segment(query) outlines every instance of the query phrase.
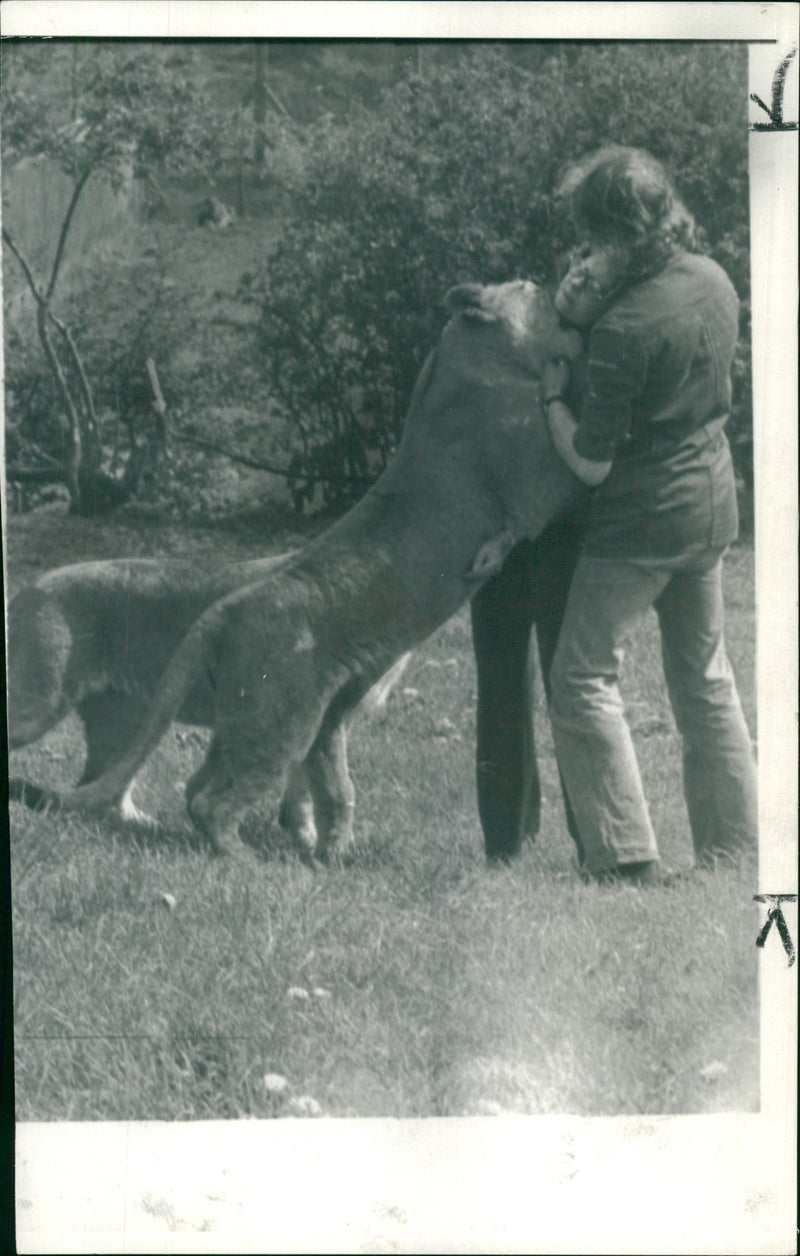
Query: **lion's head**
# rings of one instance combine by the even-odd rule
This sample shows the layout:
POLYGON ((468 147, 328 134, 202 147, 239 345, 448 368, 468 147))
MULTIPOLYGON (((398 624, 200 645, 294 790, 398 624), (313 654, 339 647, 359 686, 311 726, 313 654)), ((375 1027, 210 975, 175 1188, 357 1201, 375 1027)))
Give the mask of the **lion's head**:
POLYGON ((576 331, 561 327, 558 314, 546 290, 527 280, 521 279, 494 285, 462 284, 450 289, 445 298, 445 307, 454 319, 460 315, 469 320, 495 325, 507 335, 510 348, 523 359, 534 374, 540 375, 548 359, 563 357, 574 359, 580 355, 582 344, 580 336, 576 331))

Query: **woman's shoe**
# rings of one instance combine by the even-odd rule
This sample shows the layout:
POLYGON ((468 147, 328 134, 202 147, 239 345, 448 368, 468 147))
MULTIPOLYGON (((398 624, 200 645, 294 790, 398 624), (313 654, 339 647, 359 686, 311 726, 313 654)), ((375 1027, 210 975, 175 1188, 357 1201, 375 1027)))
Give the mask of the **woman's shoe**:
POLYGON ((615 884, 624 883, 642 886, 650 886, 662 884, 662 874, 659 860, 649 860, 623 864, 596 874, 589 875, 589 879, 601 884, 615 884))

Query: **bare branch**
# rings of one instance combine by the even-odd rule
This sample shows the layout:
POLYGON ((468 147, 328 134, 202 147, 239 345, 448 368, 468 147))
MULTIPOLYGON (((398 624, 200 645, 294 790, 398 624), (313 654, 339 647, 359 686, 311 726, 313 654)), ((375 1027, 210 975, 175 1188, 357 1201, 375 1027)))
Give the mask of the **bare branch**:
POLYGON ((66 342, 70 356, 80 381, 81 389, 87 414, 87 425, 92 435, 97 438, 98 426, 92 391, 83 363, 73 338, 67 326, 56 316, 48 306, 47 315, 57 328, 66 342))
POLYGON ((145 363, 152 390, 154 394, 154 406, 156 429, 160 447, 165 450, 168 435, 167 416, 167 406, 162 392, 155 362, 152 357, 148 356, 145 363))
POLYGON ((45 304, 45 299, 40 292, 31 268, 19 247, 15 243, 5 226, 2 229, 2 238, 18 261, 24 273, 29 286, 34 297, 38 304, 45 304))
POLYGON ((31 441, 20 441, 23 449, 31 453, 37 458, 41 460, 46 468, 62 468, 62 462, 42 448, 31 441))
POLYGON ((80 489, 78 479, 82 450, 81 428, 79 416, 76 410, 60 363, 50 340, 47 328, 47 308, 45 303, 40 303, 38 311, 37 322, 41 343, 51 369, 61 393, 69 425, 70 437, 65 478, 69 488, 71 500, 74 504, 80 501, 80 489))
MULTIPOLYGON (((68 328, 50 309, 49 302, 52 291, 52 282, 47 294, 43 295, 39 289, 31 267, 19 246, 15 243, 7 229, 3 227, 2 232, 3 238, 22 268, 31 291, 38 305, 40 313, 44 312, 60 332, 65 341, 79 378, 86 408, 89 425, 95 434, 97 430, 97 421, 91 388, 75 343, 68 328)), ((57 359, 48 339, 42 335, 42 330, 40 326, 40 335, 45 353, 67 404, 68 392, 66 382, 57 359)), ((62 240, 59 247, 63 250, 63 240, 67 235, 62 228, 62 240)), ((68 405, 68 415, 73 419, 72 405, 68 405)))
POLYGON ((187 435, 178 435, 173 432, 173 439, 181 443, 188 444, 223 456, 231 460, 254 469, 260 470, 285 477, 288 477, 291 473, 289 468, 279 467, 261 462, 218 445, 204 439, 187 435))
POLYGON ((9 481, 17 483, 64 483, 66 478, 65 470, 60 466, 52 467, 28 468, 9 466, 6 470, 6 477, 9 481))
MULTIPOLYGON (((220 455, 245 466, 288 478, 296 473, 293 469, 265 463, 222 447, 204 439, 186 435, 177 435, 173 433, 173 438, 179 442, 192 445, 220 455)), ((312 483, 346 483, 370 485, 374 477, 360 476, 349 477, 343 482, 342 477, 313 474, 302 471, 297 473, 299 478, 312 483)))
POLYGON ((280 114, 289 121, 296 125, 296 120, 270 87, 265 84, 263 89, 267 97, 280 114))
POLYGON ((91 167, 88 167, 81 175, 74 188, 62 225, 49 283, 44 297, 48 302, 53 295, 61 264, 68 233, 74 213, 84 187, 91 173, 91 167))
POLYGON ((166 405, 160 385, 156 365, 154 359, 150 356, 148 356, 145 363, 151 385, 154 395, 154 406, 158 414, 162 417, 166 415, 166 405))

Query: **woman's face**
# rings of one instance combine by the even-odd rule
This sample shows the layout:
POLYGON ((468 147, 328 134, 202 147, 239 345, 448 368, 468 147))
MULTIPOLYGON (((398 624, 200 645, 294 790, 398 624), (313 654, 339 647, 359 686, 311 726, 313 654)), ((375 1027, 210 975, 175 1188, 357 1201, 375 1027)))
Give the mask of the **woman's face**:
POLYGON ((554 305, 560 316, 576 326, 585 326, 595 321, 602 312, 611 297, 624 280, 626 272, 626 255, 618 246, 583 243, 573 251, 569 270, 562 280, 554 298, 554 305))

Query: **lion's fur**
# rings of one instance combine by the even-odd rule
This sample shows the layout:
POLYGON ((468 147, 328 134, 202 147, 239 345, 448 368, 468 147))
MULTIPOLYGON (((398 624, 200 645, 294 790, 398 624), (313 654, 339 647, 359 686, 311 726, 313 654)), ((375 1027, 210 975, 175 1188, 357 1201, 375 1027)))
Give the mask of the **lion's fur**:
MULTIPOLYGON (((210 605, 238 587, 259 580, 289 558, 284 555, 242 563, 141 560, 110 560, 72 565, 51 571, 18 593, 9 606, 9 739, 12 750, 36 741, 74 709, 84 721, 90 760, 102 755, 101 737, 113 732, 110 708, 147 705, 175 649, 200 614, 210 605), (108 720, 92 707, 98 697, 109 702, 108 720)), ((211 713, 211 698, 198 684, 197 691, 187 696, 186 722, 207 723, 208 718, 191 718, 194 711, 211 713)))
POLYGON ((505 531, 518 538, 537 535, 549 521, 575 507, 583 491, 553 449, 540 408, 539 376, 548 357, 579 355, 580 337, 560 329, 549 301, 533 284, 518 282, 485 289, 471 285, 452 294, 449 308, 456 312, 422 372, 411 401, 400 449, 380 480, 351 512, 274 574, 222 598, 201 615, 175 652, 141 729, 121 761, 93 782, 54 797, 64 808, 102 808, 119 801, 137 771, 188 699, 199 676, 209 677, 214 690, 213 741, 205 762, 186 787, 191 818, 217 849, 230 849, 241 813, 267 789, 278 784, 291 765, 303 764, 315 811, 322 850, 343 849, 352 841, 353 790, 347 770, 344 722, 350 710, 401 654, 417 645, 475 592, 474 558, 491 537, 505 531))
MULTIPOLYGON (((80 784, 90 783, 121 757, 141 725, 160 680, 180 642, 205 609, 230 592, 261 579, 290 561, 291 553, 242 562, 132 559, 79 563, 48 572, 11 599, 8 617, 9 653, 8 684, 9 745, 12 750, 33 744, 74 711, 82 723, 87 752, 80 784)), ((213 721, 213 693, 199 672, 174 718, 190 725, 209 726, 213 721)), ((365 698, 361 711, 381 706, 409 659, 406 654, 365 698)), ((10 783, 11 797, 33 805, 47 793, 16 777, 10 783)), ((134 806, 127 790, 119 805, 125 819, 144 821, 149 819, 134 806)))

